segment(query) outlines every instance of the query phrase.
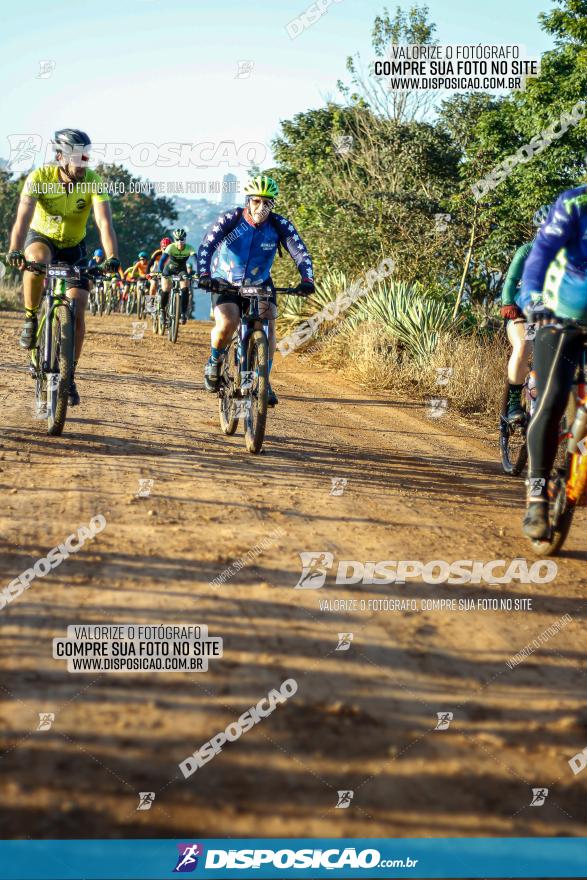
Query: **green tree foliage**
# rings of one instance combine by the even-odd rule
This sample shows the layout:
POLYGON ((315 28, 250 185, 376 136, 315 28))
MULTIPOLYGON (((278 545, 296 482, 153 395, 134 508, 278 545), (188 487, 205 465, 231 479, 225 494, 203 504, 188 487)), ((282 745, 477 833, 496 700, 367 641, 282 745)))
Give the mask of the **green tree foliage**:
MULTIPOLYGON (((112 214, 119 245, 121 263, 126 267, 136 261, 138 251, 144 249, 151 253, 157 246, 162 237, 169 234, 177 215, 171 199, 156 195, 151 192, 140 192, 141 179, 133 176, 121 165, 99 165, 96 170, 103 180, 113 185, 118 184, 119 193, 110 192, 112 214), (132 186, 136 192, 130 192, 132 186)), ((93 216, 91 214, 88 226, 87 246, 89 253, 101 244, 93 216)))

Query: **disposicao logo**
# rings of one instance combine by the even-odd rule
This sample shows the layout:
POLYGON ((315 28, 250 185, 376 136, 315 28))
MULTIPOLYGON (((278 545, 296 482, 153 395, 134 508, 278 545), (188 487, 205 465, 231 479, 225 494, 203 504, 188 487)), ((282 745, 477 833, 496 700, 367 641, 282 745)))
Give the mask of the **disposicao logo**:
POLYGON ((179 853, 177 863, 172 872, 182 873, 193 872, 197 866, 199 857, 203 856, 203 845, 195 843, 181 843, 177 845, 179 853))

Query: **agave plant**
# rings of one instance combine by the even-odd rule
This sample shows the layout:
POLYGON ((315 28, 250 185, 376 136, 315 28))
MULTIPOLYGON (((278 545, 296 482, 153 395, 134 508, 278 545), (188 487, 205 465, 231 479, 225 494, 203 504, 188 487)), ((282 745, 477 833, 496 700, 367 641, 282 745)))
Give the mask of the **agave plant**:
POLYGON ((424 363, 434 351, 442 334, 452 331, 458 331, 462 322, 461 317, 453 318, 453 307, 451 303, 427 297, 423 287, 418 284, 410 284, 385 279, 377 284, 370 292, 357 301, 348 320, 350 324, 355 326, 364 321, 373 321, 383 324, 391 334, 398 339, 417 363, 424 363))
MULTIPOLYGON (((281 300, 279 309, 280 329, 285 333, 289 332, 297 325, 312 315, 320 311, 344 292, 348 290, 351 285, 351 281, 345 273, 339 270, 328 270, 322 277, 320 282, 316 284, 316 292, 309 297, 305 298, 287 295, 281 300)), ((327 322, 322 329, 327 330, 332 329, 332 322, 327 322)))

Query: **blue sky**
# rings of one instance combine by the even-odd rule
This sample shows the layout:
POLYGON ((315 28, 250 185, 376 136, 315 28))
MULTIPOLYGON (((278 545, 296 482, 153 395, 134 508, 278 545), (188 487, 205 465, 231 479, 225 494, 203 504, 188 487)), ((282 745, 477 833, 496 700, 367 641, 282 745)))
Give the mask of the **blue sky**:
MULTIPOLYGON (((236 144, 257 143, 256 154, 262 156, 283 120, 309 108, 321 107, 327 97, 336 97, 336 79, 345 78, 345 58, 359 50, 365 62, 371 58, 370 35, 373 19, 385 4, 372 0, 341 0, 333 3, 319 20, 292 40, 286 31, 286 25, 311 5, 305 0, 257 0, 256 4, 234 0, 179 0, 164 3, 160 0, 107 0, 94 4, 62 0, 57 6, 38 0, 13 5, 3 20, 0 78, 3 84, 3 107, 0 124, 0 158, 9 156, 8 135, 34 133, 46 140, 57 127, 70 126, 87 130, 95 143, 113 141, 130 144, 176 142, 193 143, 230 141, 236 144), (37 78, 41 59, 56 62, 50 78, 37 78), (237 61, 254 62, 249 78, 237 78, 237 61)), ((553 46, 538 26, 538 12, 550 9, 552 0, 496 0, 480 5, 469 0, 428 0, 431 19, 437 23, 437 37, 441 43, 523 43, 534 58, 553 46)), ((247 169, 225 165, 204 169, 184 168, 139 168, 125 162, 133 172, 157 180, 218 179, 228 170, 245 177, 247 169)))

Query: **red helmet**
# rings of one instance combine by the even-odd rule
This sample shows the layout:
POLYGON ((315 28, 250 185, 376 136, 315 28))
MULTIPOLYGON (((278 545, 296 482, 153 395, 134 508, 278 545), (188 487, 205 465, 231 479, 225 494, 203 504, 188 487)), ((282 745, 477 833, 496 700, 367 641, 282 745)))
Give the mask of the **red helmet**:
POLYGON ((163 249, 170 245, 172 242, 171 238, 167 237, 164 237, 160 242, 160 248, 163 249))

